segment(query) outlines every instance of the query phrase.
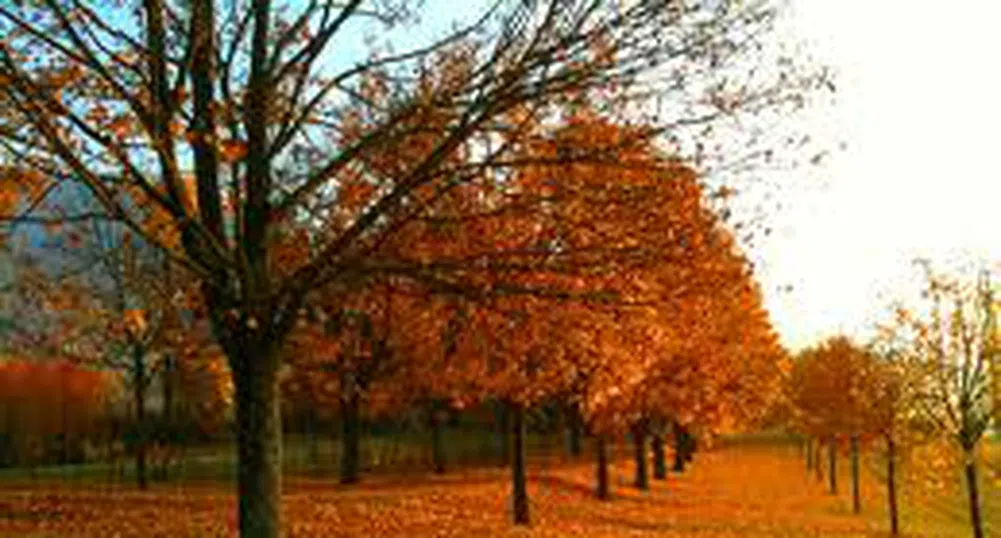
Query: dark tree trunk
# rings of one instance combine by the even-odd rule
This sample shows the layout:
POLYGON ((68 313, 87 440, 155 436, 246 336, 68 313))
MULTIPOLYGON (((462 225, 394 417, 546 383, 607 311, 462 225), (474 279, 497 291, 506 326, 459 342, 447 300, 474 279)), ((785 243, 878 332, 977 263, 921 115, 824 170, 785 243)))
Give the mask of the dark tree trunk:
POLYGON ((142 491, 148 488, 147 463, 147 433, 148 429, 146 424, 145 401, 147 382, 146 378, 144 350, 137 344, 133 344, 134 395, 135 417, 135 460, 137 485, 142 491))
POLYGON ((574 458, 579 458, 582 453, 582 429, 581 418, 577 406, 574 404, 566 407, 567 427, 567 449, 570 456, 574 458))
POLYGON ((896 536, 899 534, 898 512, 896 486, 896 453, 895 444, 892 438, 887 438, 887 490, 891 535, 896 536))
POLYGON ((819 436, 814 444, 814 456, 813 458, 815 474, 817 481, 820 482, 823 480, 823 474, 822 455, 823 443, 819 436))
POLYGON ((525 432, 524 409, 519 405, 511 406, 512 439, 512 491, 514 524, 528 525, 530 520, 529 515, 529 503, 527 487, 525 432))
POLYGON ((832 495, 837 495, 837 478, 836 463, 837 459, 836 442, 836 438, 832 436, 829 442, 829 451, 828 455, 829 459, 829 468, 828 472, 829 476, 829 490, 832 495))
POLYGON ((360 439, 361 435, 360 406, 358 391, 354 387, 350 376, 345 376, 348 383, 345 389, 345 393, 342 397, 342 445, 340 467, 340 484, 353 484, 358 482, 360 477, 360 439))
POLYGON ((634 446, 635 472, 635 477, 634 484, 637 489, 644 490, 649 490, 649 482, 647 466, 646 441, 646 434, 644 426, 641 424, 634 427, 632 433, 632 438, 634 446))
POLYGON ((446 471, 446 459, 445 455, 443 430, 444 426, 444 422, 447 417, 446 412, 442 407, 441 402, 435 401, 430 405, 429 415, 432 448, 431 452, 432 460, 432 466, 435 473, 443 475, 446 471))
POLYGON ((853 512, 857 514, 861 512, 860 485, 859 450, 859 439, 857 435, 852 435, 850 440, 851 448, 852 493, 853 503, 853 512))
POLYGON ((683 429, 683 438, 684 442, 683 446, 685 463, 692 463, 697 446, 696 438, 687 429, 683 429))
POLYGON ((653 467, 653 475, 655 479, 664 480, 667 478, 667 470, 665 450, 665 443, 663 433, 659 431, 651 436, 653 467))
POLYGON ((813 469, 814 462, 813 459, 813 447, 812 438, 807 437, 805 440, 805 446, 806 466, 808 472, 813 469))
POLYGON ((598 435, 595 440, 597 467, 597 477, 596 495, 599 500, 606 500, 610 499, 607 439, 604 435, 598 435))
MULTIPOLYGON (((163 406, 162 412, 161 439, 167 449, 178 441, 174 416, 174 394, 176 363, 172 355, 167 354, 164 358, 164 363, 161 375, 163 406)), ((165 456, 160 463, 160 468, 156 471, 158 480, 167 480, 169 471, 170 458, 165 456)))
POLYGON ((685 452, 685 437, 686 433, 682 427, 677 423, 673 423, 674 455, 673 472, 683 473, 686 461, 685 452))
POLYGON ((968 450, 965 455, 965 477, 966 479, 972 532, 973 538, 983 538, 984 534, 980 506, 979 491, 975 458, 972 450, 968 450))
POLYGON ((230 361, 235 384, 238 463, 239 523, 241 538, 277 538, 280 532, 281 450, 281 425, 278 377, 278 356, 276 351, 247 345, 230 361))

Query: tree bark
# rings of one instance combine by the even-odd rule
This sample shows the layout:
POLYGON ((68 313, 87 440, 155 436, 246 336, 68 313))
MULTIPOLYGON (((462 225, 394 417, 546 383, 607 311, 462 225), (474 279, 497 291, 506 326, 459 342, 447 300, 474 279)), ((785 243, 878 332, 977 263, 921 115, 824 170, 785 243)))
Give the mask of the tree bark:
POLYGON ((829 490, 830 494, 835 495, 837 494, 837 482, 836 461, 837 457, 836 450, 836 438, 832 436, 829 442, 829 449, 828 453, 829 463, 829 468, 828 472, 829 476, 829 490))
POLYGON ((983 538, 984 534, 980 506, 979 491, 975 458, 972 450, 967 450, 965 456, 965 476, 967 484, 967 488, 972 532, 973 538, 983 538))
POLYGON ((248 345, 240 351, 241 356, 231 361, 236 395, 237 446, 238 451, 239 525, 241 538, 278 538, 281 526, 280 507, 281 475, 281 422, 279 402, 278 367, 279 360, 276 350, 258 349, 248 345))
POLYGON ((358 482, 360 477, 360 438, 361 434, 360 413, 360 405, 358 392, 352 385, 352 376, 346 374, 345 378, 348 383, 345 389, 346 393, 342 397, 342 446, 340 466, 340 484, 353 484, 358 482))
POLYGON ((512 439, 512 485, 513 511, 514 523, 520 525, 528 525, 530 521, 529 514, 529 504, 527 486, 524 409, 519 405, 515 405, 511 407, 512 439))
POLYGON ((853 512, 857 514, 861 512, 860 485, 859 444, 859 439, 857 435, 852 435, 850 441, 851 446, 852 486, 853 512))
POLYGON ((664 480, 667 478, 667 470, 665 450, 665 443, 663 433, 659 431, 651 436, 653 467, 653 475, 655 479, 664 480))
POLYGON ((607 439, 603 434, 599 434, 595 440, 597 463, 597 478, 596 495, 599 500, 606 500, 610 499, 607 439))
POLYGON ((647 466, 646 441, 646 434, 645 429, 642 424, 634 426, 632 433, 632 438, 634 446, 635 472, 635 479, 634 484, 637 489, 644 490, 649 490, 649 482, 647 466))
POLYGON ((135 432, 135 455, 136 477, 138 488, 144 491, 148 486, 147 463, 147 429, 145 407, 145 394, 147 383, 146 376, 144 351, 140 345, 132 344, 133 360, 134 382, 135 432))
POLYGON ((887 494, 888 498, 891 535, 896 536, 899 534, 898 512, 896 486, 896 455, 895 444, 892 438, 887 438, 887 494))

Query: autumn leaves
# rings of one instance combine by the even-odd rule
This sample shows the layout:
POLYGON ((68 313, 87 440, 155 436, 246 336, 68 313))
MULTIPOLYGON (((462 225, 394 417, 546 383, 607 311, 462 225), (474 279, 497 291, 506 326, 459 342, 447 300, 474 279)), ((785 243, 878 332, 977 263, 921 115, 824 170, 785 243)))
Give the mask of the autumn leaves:
POLYGON ((927 262, 921 262, 925 284, 920 300, 910 308, 897 307, 890 321, 878 327, 876 338, 865 348, 843 337, 834 338, 799 353, 787 386, 793 425, 816 441, 807 444, 808 464, 822 476, 821 446, 828 446, 827 471, 831 493, 837 493, 836 471, 838 448, 848 446, 852 459, 853 508, 857 513, 861 510, 858 488, 859 451, 877 445, 883 464, 891 533, 898 533, 898 472, 901 461, 917 451, 936 454, 919 465, 926 481, 948 481, 956 465, 962 469, 972 535, 977 538, 984 535, 981 508, 980 450, 986 431, 998 412, 996 303, 988 272, 981 272, 974 279, 965 280, 936 273, 927 262), (960 455, 953 464, 946 463, 951 452, 960 455))
MULTIPOLYGON (((559 404, 600 443, 630 433, 642 468, 636 485, 647 487, 646 454, 653 445, 658 478, 665 467, 663 444, 672 424, 681 467, 690 455, 690 439, 746 425, 758 418, 776 396, 786 359, 771 326, 748 264, 715 214, 707 208, 694 172, 679 163, 659 156, 642 129, 622 126, 583 112, 545 138, 540 136, 513 157, 527 163, 500 184, 472 181, 429 196, 423 214, 402 224, 394 237, 379 244, 374 257, 396 265, 398 274, 371 277, 355 288, 314 294, 306 317, 293 332, 283 360, 289 365, 282 379, 287 409, 314 413, 335 408, 343 421, 342 482, 357 481, 358 415, 378 417, 426 407, 437 436, 438 414, 498 401, 509 413, 516 523, 529 523, 524 454, 524 414, 536 406, 559 404)), ((436 458, 435 467, 443 470, 447 463, 436 458)), ((598 496, 609 496, 599 485, 598 496)))

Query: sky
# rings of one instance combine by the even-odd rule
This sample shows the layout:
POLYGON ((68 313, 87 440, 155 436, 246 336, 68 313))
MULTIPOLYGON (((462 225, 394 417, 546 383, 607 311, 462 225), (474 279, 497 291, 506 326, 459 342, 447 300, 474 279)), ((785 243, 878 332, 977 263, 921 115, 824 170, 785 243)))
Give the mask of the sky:
POLYGON ((1001 200, 1001 175, 995 155, 1001 153, 1001 72, 997 54, 1001 49, 1001 35, 995 27, 1001 16, 1001 3, 984 0, 956 0, 948 3, 919 0, 791 0, 785 26, 790 39, 802 39, 813 56, 835 69, 837 90, 833 103, 814 107, 805 114, 808 128, 830 140, 834 152, 818 166, 796 172, 782 182, 783 209, 769 215, 774 235, 751 252, 763 268, 759 274, 773 320, 788 347, 797 348, 839 331, 862 338, 892 300, 912 298, 920 281, 911 259, 925 256, 941 266, 1001 261, 1001 231, 996 206, 1001 200), (789 293, 776 290, 791 284, 789 293))
MULTIPOLYGON (((832 152, 819 165, 799 168, 777 178, 782 209, 769 211, 766 222, 773 234, 749 247, 774 322, 786 345, 795 349, 837 332, 863 337, 893 300, 913 297, 921 280, 911 261, 920 255, 945 266, 958 260, 993 262, 1001 260, 1001 232, 994 205, 1001 201, 1001 174, 993 157, 1001 151, 1001 72, 997 56, 1001 41, 995 22, 1001 19, 1001 3, 990 0, 953 0, 947 3, 925 0, 779 0, 788 4, 775 39, 803 43, 806 51, 834 71, 837 90, 833 100, 814 103, 797 121, 832 152)), ((485 0, 466 0, 461 9, 439 9, 439 2, 428 2, 422 13, 423 24, 409 30, 409 38, 420 42, 446 29, 449 21, 478 15, 485 0)), ((344 49, 343 58, 357 58, 360 49, 344 49)))

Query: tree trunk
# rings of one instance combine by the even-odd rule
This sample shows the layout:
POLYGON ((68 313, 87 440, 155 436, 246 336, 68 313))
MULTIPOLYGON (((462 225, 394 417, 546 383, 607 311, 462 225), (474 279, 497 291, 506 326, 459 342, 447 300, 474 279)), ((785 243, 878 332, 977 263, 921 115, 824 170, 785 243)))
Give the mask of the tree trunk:
POLYGON ((828 470, 829 478, 829 490, 832 495, 837 495, 837 482, 836 461, 837 457, 836 450, 836 438, 832 436, 829 442, 829 472, 828 470))
POLYGON ((278 538, 280 530, 281 452, 281 436, 280 397, 278 381, 278 356, 275 350, 257 349, 249 345, 241 350, 241 355, 231 360, 236 396, 237 446, 238 454, 239 525, 241 538, 278 538))
POLYGON ((673 427, 674 447, 674 456, 673 471, 681 474, 684 470, 686 460, 684 452, 684 442, 685 433, 683 428, 678 423, 674 423, 673 427))
POLYGON ((808 437, 805 440, 806 464, 807 472, 813 469, 814 462, 813 461, 813 447, 812 438, 808 437))
POLYGON ((665 443, 663 433, 659 431, 651 436, 652 440, 653 475, 655 479, 664 480, 667 478, 667 469, 665 451, 665 443))
POLYGON ((965 474, 967 485, 968 496, 972 533, 974 538, 983 538, 984 534, 980 506, 979 491, 977 479, 977 472, 975 458, 972 450, 967 450, 965 456, 965 474))
POLYGON ((432 465, 433 469, 436 474, 443 474, 446 472, 445 463, 445 456, 443 432, 443 424, 445 417, 445 411, 443 410, 440 402, 436 401, 431 404, 429 415, 431 433, 432 451, 432 465))
POLYGON ((515 405, 511 407, 512 439, 512 479, 513 515, 515 524, 524 525, 529 525, 529 504, 527 488, 524 410, 520 405, 515 405))
POLYGON ((859 439, 857 435, 852 435, 850 441, 851 448, 852 484, 853 512, 857 514, 861 512, 860 487, 859 449, 859 439))
POLYGON ((817 481, 820 482, 823 480, 822 449, 824 444, 819 436, 814 444, 814 458, 813 456, 815 474, 817 481))
POLYGON ((576 405, 571 405, 566 407, 567 425, 567 448, 569 455, 573 458, 579 458, 582 453, 582 427, 580 414, 576 405))
MULTIPOLYGON (((162 430, 161 437, 165 446, 169 449, 177 440, 174 416, 174 382, 176 367, 176 363, 173 355, 167 354, 164 358, 164 363, 161 375, 163 404, 162 415, 162 430)), ((169 472, 170 458, 166 457, 162 460, 160 468, 156 473, 159 480, 167 480, 169 472)))
POLYGON ((646 438, 645 427, 641 424, 634 427, 632 432, 632 436, 634 447, 635 471, 635 479, 634 484, 637 489, 644 490, 649 490, 649 483, 647 465, 646 442, 646 438))
POLYGON ((608 500, 610 497, 607 440, 603 434, 599 434, 595 440, 597 463, 597 478, 596 495, 599 500, 608 500))
POLYGON ((358 392, 353 386, 351 375, 344 376, 348 382, 342 397, 342 446, 340 466, 340 484, 353 484, 359 482, 360 472, 360 438, 361 434, 360 413, 360 405, 358 392))
POLYGON ((685 463, 690 463, 693 461, 694 453, 696 450, 696 438, 687 429, 683 429, 683 446, 685 463))
POLYGON ((147 464, 147 429, 145 409, 145 392, 147 384, 146 379, 144 350, 137 344, 133 344, 134 393, 135 419, 135 455, 136 477, 138 488, 144 491, 148 487, 147 464))
POLYGON ((894 441, 890 437, 887 440, 887 489, 891 535, 895 536, 899 535, 898 513, 896 484, 896 453, 894 441))

